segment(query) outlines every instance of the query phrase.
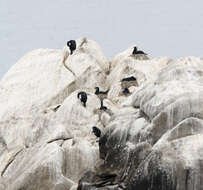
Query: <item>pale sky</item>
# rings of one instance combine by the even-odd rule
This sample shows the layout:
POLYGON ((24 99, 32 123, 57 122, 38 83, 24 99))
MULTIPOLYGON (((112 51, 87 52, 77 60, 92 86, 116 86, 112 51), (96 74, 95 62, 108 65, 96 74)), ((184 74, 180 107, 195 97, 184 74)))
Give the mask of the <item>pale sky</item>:
POLYGON ((168 56, 174 58, 192 55, 195 56, 203 56, 203 0, 106 0, 0 0, 0 77, 25 54, 33 49, 42 48, 48 48, 55 49, 63 48, 67 40, 74 39, 85 36, 98 42, 109 60, 116 54, 126 49, 130 46, 134 44, 148 53, 151 57, 168 56))

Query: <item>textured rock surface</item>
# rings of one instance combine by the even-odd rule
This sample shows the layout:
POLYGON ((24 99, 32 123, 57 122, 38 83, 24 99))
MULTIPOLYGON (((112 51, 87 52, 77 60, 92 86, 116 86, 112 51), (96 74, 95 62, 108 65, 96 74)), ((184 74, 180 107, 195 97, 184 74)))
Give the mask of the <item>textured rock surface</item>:
POLYGON ((202 136, 203 128, 202 85, 203 62, 199 58, 189 57, 170 62, 164 67, 160 67, 160 72, 153 72, 154 78, 149 79, 145 82, 125 101, 122 104, 119 111, 112 117, 111 121, 106 127, 103 135, 100 139, 100 158, 105 161, 85 175, 80 181, 79 189, 104 189, 104 185, 111 189, 129 189, 156 190, 160 189, 171 190, 193 189, 198 190, 203 189, 202 176, 202 158, 203 154, 202 147, 203 143, 202 136), (102 176, 110 176, 105 178, 102 176))
POLYGON ((94 113, 100 105, 99 99, 93 94, 95 86, 105 86, 104 82, 106 77, 105 73, 109 66, 109 63, 96 43, 90 40, 80 45, 83 39, 76 40, 80 46, 74 53, 66 59, 66 63, 76 75, 76 77, 64 67, 62 63, 64 52, 60 50, 41 49, 30 52, 11 68, 1 81, 0 86, 1 105, 0 114, 0 150, 1 154, 0 159, 0 170, 1 176, 0 181, 2 189, 68 189, 77 182, 87 168, 92 168, 98 159, 98 144, 95 137, 91 131, 92 124, 104 127, 100 120, 102 113, 94 113), (80 90, 86 90, 88 97, 87 108, 84 108, 81 103, 77 98, 77 92, 80 90))
POLYGON ((203 62, 201 58, 189 57, 176 60, 172 60, 166 57, 150 59, 145 56, 131 56, 132 47, 115 57, 109 65, 98 45, 93 41, 82 38, 77 40, 77 48, 71 56, 69 50, 66 46, 63 50, 38 49, 29 53, 10 69, 0 82, 0 175, 0 190, 69 190, 117 189, 168 190, 203 190, 202 162, 203 158, 203 106, 203 62), (131 86, 128 95, 123 94, 121 86, 121 79, 131 76, 137 77, 138 86, 131 86), (109 89, 108 98, 104 100, 104 104, 108 109, 104 111, 99 109, 100 101, 94 93, 96 85, 103 90, 109 89), (85 108, 77 97, 77 93, 82 90, 88 94, 87 107, 85 108), (101 128, 102 135, 99 140, 92 134, 92 125, 101 128), (66 64, 66 69, 62 63, 66 64))

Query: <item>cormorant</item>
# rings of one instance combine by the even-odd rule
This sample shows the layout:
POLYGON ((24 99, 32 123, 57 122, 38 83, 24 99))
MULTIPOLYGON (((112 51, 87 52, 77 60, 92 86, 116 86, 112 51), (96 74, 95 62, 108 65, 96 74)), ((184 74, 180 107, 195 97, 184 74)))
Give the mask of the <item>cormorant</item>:
POLYGON ((135 55, 139 54, 148 55, 144 52, 139 50, 137 50, 137 47, 134 47, 132 54, 135 55))
POLYGON ((80 99, 80 100, 83 104, 84 108, 85 106, 86 108, 87 96, 86 92, 82 91, 77 94, 77 98, 80 99))
POLYGON ((94 126, 92 127, 92 131, 96 137, 100 138, 101 134, 101 131, 98 127, 94 126))
POLYGON ((71 52, 71 54, 70 52, 71 56, 76 49, 76 41, 75 40, 71 40, 67 42, 67 46, 68 46, 71 52))
POLYGON ((105 110, 108 108, 104 106, 103 105, 103 100, 107 98, 107 95, 109 90, 105 91, 101 91, 100 92, 99 87, 95 87, 95 91, 96 89, 95 93, 99 98, 101 102, 101 106, 100 108, 101 110, 105 110))
POLYGON ((121 81, 121 86, 123 90, 124 95, 125 94, 129 94, 130 93, 128 89, 129 87, 134 86, 138 86, 137 79, 133 76, 125 78, 124 77, 121 81))

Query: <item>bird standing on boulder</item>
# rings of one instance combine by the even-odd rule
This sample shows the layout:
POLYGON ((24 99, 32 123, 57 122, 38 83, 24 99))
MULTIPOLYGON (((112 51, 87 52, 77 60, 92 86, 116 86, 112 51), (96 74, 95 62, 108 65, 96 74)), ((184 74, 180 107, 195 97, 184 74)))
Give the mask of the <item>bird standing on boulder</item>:
POLYGON ((139 55, 137 54, 148 55, 144 52, 136 49, 138 48, 136 47, 134 47, 132 54, 133 55, 139 55))
POLYGON ((70 52, 71 56, 76 49, 76 41, 75 40, 71 40, 67 42, 67 46, 68 46, 71 52, 71 54, 70 52))
POLYGON ((121 82, 121 86, 123 90, 123 94, 129 94, 130 93, 128 88, 132 86, 138 86, 137 79, 133 76, 129 77, 127 77, 122 79, 121 82))
POLYGON ((108 108, 104 106, 103 105, 103 100, 107 98, 107 95, 109 90, 105 91, 101 91, 100 92, 99 87, 95 87, 95 91, 96 89, 95 93, 99 98, 101 102, 101 105, 100 110, 105 110, 108 108))
POLYGON ((74 40, 70 40, 70 42, 69 40, 63 50, 63 53, 62 62, 65 68, 69 71, 76 77, 75 73, 66 65, 66 61, 69 55, 72 54, 73 54, 73 52, 76 48, 76 41, 74 40), (69 53, 69 50, 68 52, 67 47, 70 49, 71 53, 69 53))
POLYGON ((80 99, 80 100, 83 104, 84 107, 86 107, 87 97, 87 93, 83 91, 82 91, 77 94, 77 98, 80 99))

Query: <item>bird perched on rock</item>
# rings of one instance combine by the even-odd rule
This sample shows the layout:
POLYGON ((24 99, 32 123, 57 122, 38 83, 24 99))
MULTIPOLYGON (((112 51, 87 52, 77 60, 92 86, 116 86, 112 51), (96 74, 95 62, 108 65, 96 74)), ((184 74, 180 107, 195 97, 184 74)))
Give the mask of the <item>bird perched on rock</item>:
POLYGON ((95 87, 95 91, 96 89, 95 93, 99 98, 101 102, 101 105, 100 110, 105 110, 108 108, 104 106, 103 105, 103 100, 107 98, 108 92, 110 90, 105 91, 101 91, 100 92, 99 87, 95 87))
POLYGON ((80 100, 83 104, 84 107, 86 107, 87 97, 87 93, 83 91, 82 91, 77 94, 77 98, 80 99, 80 100))
POLYGON ((67 46, 68 46, 71 52, 71 54, 70 52, 71 56, 76 49, 76 41, 75 40, 71 40, 67 42, 67 46))
POLYGON ((101 131, 98 127, 94 126, 92 127, 92 131, 96 137, 100 138, 101 134, 101 131))
POLYGON ((121 82, 121 86, 123 90, 124 95, 125 94, 129 94, 130 93, 128 88, 132 86, 138 86, 137 79, 133 76, 129 77, 127 77, 122 79, 121 82))
POLYGON ((137 47, 134 47, 132 54, 135 55, 141 54, 146 55, 148 55, 146 53, 137 49, 137 47))
POLYGON ((65 68, 69 71, 76 77, 75 73, 73 72, 71 68, 70 68, 66 65, 66 61, 70 54, 74 53, 73 52, 76 48, 76 42, 75 40, 71 40, 69 41, 68 41, 66 45, 63 49, 63 51, 62 62, 65 68), (70 49, 71 53, 69 53, 69 51, 70 49), (69 50, 68 49, 69 47, 69 50))

